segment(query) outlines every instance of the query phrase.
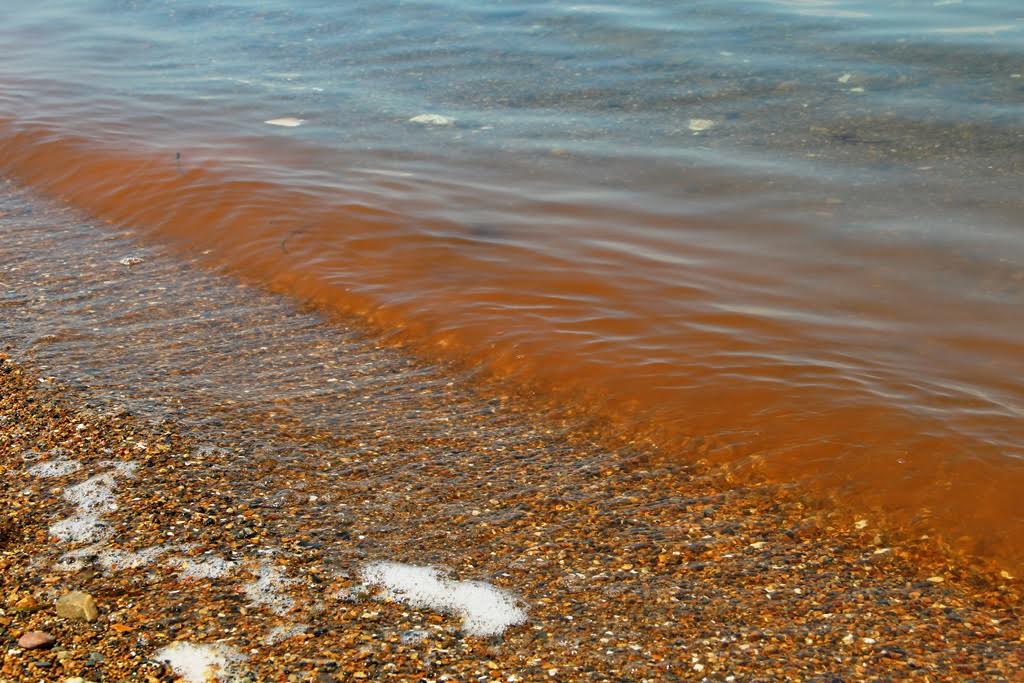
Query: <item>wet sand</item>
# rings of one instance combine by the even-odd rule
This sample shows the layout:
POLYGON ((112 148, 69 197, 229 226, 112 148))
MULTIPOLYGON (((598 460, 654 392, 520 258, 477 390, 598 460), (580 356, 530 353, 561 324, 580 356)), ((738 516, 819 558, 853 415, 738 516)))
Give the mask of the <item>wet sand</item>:
POLYGON ((354 320, 334 319, 132 241, 131 236, 100 230, 66 208, 41 202, 12 188, 3 205, 5 238, 1 252, 5 358, 0 368, 0 653, 0 680, 170 681, 183 674, 159 660, 191 652, 194 668, 218 655, 240 680, 882 680, 1016 680, 1022 662, 1021 583, 997 566, 970 559, 877 513, 813 501, 797 488, 765 483, 703 460, 697 439, 689 463, 659 459, 640 442, 609 443, 582 415, 537 411, 527 399, 503 395, 459 369, 425 362, 360 331, 354 320), (383 561, 440 569, 434 588, 473 593, 473 601, 419 607, 388 601, 372 570, 383 561), (99 615, 89 622, 58 616, 54 603, 71 590, 91 594, 99 615), (35 630, 57 639, 50 649, 25 650, 16 643, 35 630))

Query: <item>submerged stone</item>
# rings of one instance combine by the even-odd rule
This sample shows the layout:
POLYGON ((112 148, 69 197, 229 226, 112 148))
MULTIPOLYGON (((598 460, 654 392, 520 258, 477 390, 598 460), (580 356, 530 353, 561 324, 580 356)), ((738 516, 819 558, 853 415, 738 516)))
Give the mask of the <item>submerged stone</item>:
POLYGON ((98 609, 92 596, 87 593, 75 591, 64 595, 56 602, 56 612, 59 616, 70 619, 84 620, 90 623, 98 618, 98 609))

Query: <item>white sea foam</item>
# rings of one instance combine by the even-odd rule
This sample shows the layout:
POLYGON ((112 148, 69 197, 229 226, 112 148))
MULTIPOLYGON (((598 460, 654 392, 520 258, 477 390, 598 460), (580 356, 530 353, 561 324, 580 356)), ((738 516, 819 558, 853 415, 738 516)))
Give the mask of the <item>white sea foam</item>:
POLYGON ((78 572, 85 568, 91 560, 97 558, 102 546, 100 543, 95 545, 88 546, 70 551, 62 555, 54 564, 54 568, 59 571, 70 572, 78 572))
POLYGON ((207 683, 212 680, 221 681, 229 681, 236 680, 238 676, 238 666, 245 659, 236 649, 220 644, 209 645, 203 644, 192 644, 181 640, 159 650, 154 656, 155 660, 167 662, 174 672, 188 683, 207 683))
POLYGON ((193 453, 193 457, 203 459, 214 457, 223 457, 231 455, 231 450, 216 445, 208 444, 204 444, 195 449, 193 453))
POLYGON ((499 635, 509 626, 523 623, 526 619, 526 613, 515 596, 484 582, 470 581, 457 581, 446 578, 435 568, 392 562, 375 562, 365 566, 362 571, 363 581, 369 585, 384 588, 381 598, 401 602, 416 608, 426 608, 445 613, 456 614, 462 618, 464 630, 470 635, 483 636, 499 635))
POLYGON ((179 569, 180 577, 184 579, 213 579, 222 577, 231 572, 236 567, 235 563, 224 559, 218 556, 198 557, 200 558, 178 557, 171 557, 168 562, 179 569))
POLYGON ((100 467, 107 467, 112 468, 112 475, 126 478, 133 478, 139 466, 138 462, 119 460, 106 460, 98 463, 100 467))
POLYGON ((155 546, 136 551, 128 551, 116 549, 107 549, 99 551, 97 555, 97 560, 100 565, 109 570, 116 570, 135 569, 149 565, 162 555, 168 552, 172 548, 161 546, 155 546))
POLYGON ((92 477, 78 484, 68 487, 64 490, 63 497, 77 506, 81 515, 94 515, 101 510, 110 506, 115 486, 113 473, 107 472, 92 477))
POLYGON ((62 456, 58 456, 49 460, 37 463, 28 469, 28 473, 38 477, 48 478, 64 476, 76 472, 81 468, 81 464, 77 461, 71 460, 62 456))
POLYGON ((109 538, 111 534, 110 526, 97 515, 85 513, 80 513, 51 524, 49 528, 49 534, 65 542, 72 543, 94 543, 109 538))
POLYGON ((252 604, 265 607, 276 614, 283 615, 294 607, 294 600, 283 592, 296 580, 286 578, 281 569, 267 562, 262 562, 256 574, 257 580, 244 585, 243 589, 252 604))
POLYGON ((305 633, 308 629, 308 625, 304 624, 296 624, 288 626, 279 626, 272 628, 264 639, 264 642, 268 645, 273 645, 298 635, 305 633))
POLYGON ((49 526, 49 533, 62 541, 74 543, 94 543, 108 538, 111 532, 108 524, 101 519, 102 513, 118 509, 113 500, 116 483, 115 476, 132 477, 138 464, 132 462, 118 461, 106 461, 100 465, 111 467, 110 471, 95 475, 79 483, 64 489, 63 497, 77 507, 75 514, 49 526))

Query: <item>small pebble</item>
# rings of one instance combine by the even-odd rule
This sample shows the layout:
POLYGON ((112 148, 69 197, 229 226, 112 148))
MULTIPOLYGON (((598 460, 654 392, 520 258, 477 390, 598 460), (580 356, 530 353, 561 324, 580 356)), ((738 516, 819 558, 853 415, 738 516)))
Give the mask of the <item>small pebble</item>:
POLYGON ((40 605, 34 597, 28 595, 21 598, 13 605, 12 610, 19 612, 32 612, 37 611, 40 607, 40 605))

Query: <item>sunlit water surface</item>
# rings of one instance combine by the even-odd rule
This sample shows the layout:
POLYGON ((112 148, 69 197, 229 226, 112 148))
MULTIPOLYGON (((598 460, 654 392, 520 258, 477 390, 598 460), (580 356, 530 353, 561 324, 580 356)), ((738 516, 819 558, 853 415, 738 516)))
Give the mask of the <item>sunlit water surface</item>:
POLYGON ((121 1, 64 1, 9 6, 0 30, 0 155, 5 173, 105 219, 294 296, 365 317, 372 331, 501 377, 541 399, 578 407, 678 458, 706 455, 939 526, 978 549, 1024 554, 1024 508, 1017 493, 1024 482, 1024 241, 1021 181, 1024 164, 1024 12, 1014 0, 864 1, 829 0, 600 3, 541 2, 121 1))

